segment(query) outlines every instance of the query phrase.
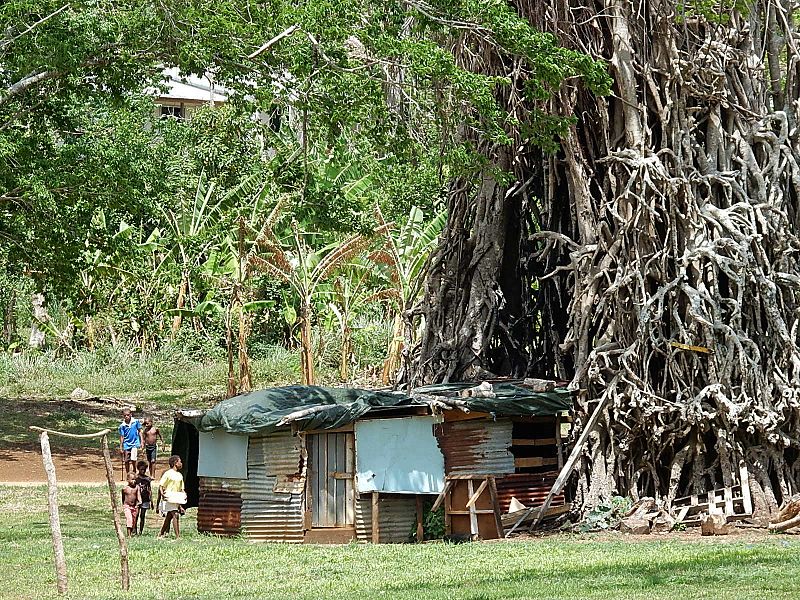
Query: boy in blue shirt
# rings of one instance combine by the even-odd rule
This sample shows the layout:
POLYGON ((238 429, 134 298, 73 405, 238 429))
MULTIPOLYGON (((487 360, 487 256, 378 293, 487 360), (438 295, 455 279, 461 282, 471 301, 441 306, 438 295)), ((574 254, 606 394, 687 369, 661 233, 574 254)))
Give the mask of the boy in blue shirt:
POLYGON ((138 451, 143 445, 141 423, 136 419, 132 418, 132 414, 130 408, 123 408, 123 420, 119 427, 120 443, 120 448, 126 476, 132 473, 132 467, 134 470, 138 456, 138 451))

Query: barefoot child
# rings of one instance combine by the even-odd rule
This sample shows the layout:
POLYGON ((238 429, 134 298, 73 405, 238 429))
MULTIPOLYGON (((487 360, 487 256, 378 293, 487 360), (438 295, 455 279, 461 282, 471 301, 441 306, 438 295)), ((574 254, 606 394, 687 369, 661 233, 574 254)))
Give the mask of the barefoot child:
POLYGON ((143 419, 143 438, 146 455, 149 465, 150 477, 155 478, 156 474, 155 468, 157 457, 157 442, 159 439, 163 446, 164 441, 159 428, 154 426, 152 417, 148 416, 143 419))
POLYGON ((169 531, 171 523, 174 523, 175 538, 178 538, 180 534, 179 527, 179 515, 182 510, 181 505, 186 502, 186 495, 184 491, 184 482, 183 477, 180 472, 182 468, 182 462, 180 456, 172 455, 169 460, 170 469, 164 472, 159 483, 159 490, 163 499, 163 511, 165 518, 158 537, 164 537, 169 531))
POLYGON ((123 414, 123 420, 119 426, 120 446, 120 450, 126 475, 135 471, 135 465, 137 460, 138 450, 142 445, 141 423, 137 419, 133 418, 130 408, 125 407, 122 412, 123 414))
POLYGON ((136 484, 136 479, 133 473, 128 473, 128 485, 122 488, 122 495, 123 509, 125 516, 128 537, 136 534, 136 521, 138 508, 141 503, 141 498, 139 489, 136 484))
POLYGON ((142 460, 137 463, 138 475, 136 479, 136 484, 139 490, 141 502, 139 509, 138 519, 139 529, 139 535, 143 534, 147 510, 152 507, 152 488, 151 484, 152 480, 147 474, 148 464, 146 461, 142 460))

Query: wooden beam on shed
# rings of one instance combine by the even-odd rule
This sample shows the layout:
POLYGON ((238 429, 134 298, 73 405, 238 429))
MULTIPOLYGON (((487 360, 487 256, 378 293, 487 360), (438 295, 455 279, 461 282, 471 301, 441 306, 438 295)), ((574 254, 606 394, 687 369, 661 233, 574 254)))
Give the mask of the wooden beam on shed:
POLYGON ((373 491, 372 494, 371 508, 372 532, 372 537, 371 539, 372 543, 379 543, 380 539, 379 510, 379 491, 373 491))

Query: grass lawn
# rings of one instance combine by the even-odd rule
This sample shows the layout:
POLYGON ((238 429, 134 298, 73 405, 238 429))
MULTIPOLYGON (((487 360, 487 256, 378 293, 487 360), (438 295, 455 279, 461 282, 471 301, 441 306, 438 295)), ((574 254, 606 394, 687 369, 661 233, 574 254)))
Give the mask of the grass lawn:
MULTIPOLYGON (((197 534, 191 509, 184 519, 184 537, 178 541, 154 540, 155 518, 150 523, 149 536, 130 540, 130 558, 132 583, 129 598, 392 598, 688 598, 800 598, 800 541, 787 536, 770 536, 759 542, 657 539, 633 543, 622 537, 562 536, 533 541, 502 543, 395 545, 295 546, 286 544, 252 544, 240 539, 222 539, 197 534)), ((55 596, 55 581, 44 487, 0 487, 0 598, 42 598, 55 596)), ((107 505, 107 491, 101 487, 63 487, 58 492, 68 565, 70 598, 121 598, 117 545, 107 505)))

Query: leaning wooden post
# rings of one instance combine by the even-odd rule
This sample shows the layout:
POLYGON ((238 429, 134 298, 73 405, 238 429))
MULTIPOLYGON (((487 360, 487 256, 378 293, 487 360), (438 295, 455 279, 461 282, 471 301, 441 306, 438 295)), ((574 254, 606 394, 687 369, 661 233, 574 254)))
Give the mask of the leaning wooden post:
POLYGON ((114 479, 114 472, 113 465, 111 460, 106 432, 101 438, 101 445, 106 469, 106 473, 111 501, 112 512, 114 525, 118 539, 120 552, 122 588, 126 592, 129 588, 129 572, 127 543, 125 535, 120 522, 117 501, 117 491, 114 479))
POLYGON ((58 594, 65 594, 67 590, 67 574, 65 556, 59 516, 57 497, 57 484, 55 468, 52 458, 48 435, 46 431, 40 431, 40 438, 43 462, 48 482, 48 500, 49 518, 54 552, 58 594))

